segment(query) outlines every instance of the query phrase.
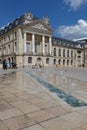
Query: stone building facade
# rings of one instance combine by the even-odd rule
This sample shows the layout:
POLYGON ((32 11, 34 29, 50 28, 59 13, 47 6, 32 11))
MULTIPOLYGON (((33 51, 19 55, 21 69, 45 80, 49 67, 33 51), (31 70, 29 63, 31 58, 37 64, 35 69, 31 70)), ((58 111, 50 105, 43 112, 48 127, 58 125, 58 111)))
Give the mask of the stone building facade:
POLYGON ((82 44, 78 42, 71 41, 56 37, 52 37, 53 31, 50 25, 48 17, 46 17, 42 19, 40 19, 30 13, 27 13, 22 16, 18 18, 17 18, 11 23, 3 28, 0 29, 0 61, 1 63, 4 58, 7 59, 8 65, 10 62, 14 62, 18 65, 16 66, 23 66, 21 67, 33 65, 50 66, 48 65, 53 66, 82 66, 84 63, 84 53, 83 44, 82 44))

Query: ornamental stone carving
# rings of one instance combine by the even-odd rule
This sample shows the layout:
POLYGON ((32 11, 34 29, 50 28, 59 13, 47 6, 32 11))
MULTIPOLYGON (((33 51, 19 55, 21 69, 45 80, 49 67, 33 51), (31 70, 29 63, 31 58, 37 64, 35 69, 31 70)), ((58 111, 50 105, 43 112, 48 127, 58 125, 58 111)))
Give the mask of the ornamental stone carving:
POLYGON ((44 30, 49 30, 47 29, 41 24, 38 24, 31 27, 44 30))

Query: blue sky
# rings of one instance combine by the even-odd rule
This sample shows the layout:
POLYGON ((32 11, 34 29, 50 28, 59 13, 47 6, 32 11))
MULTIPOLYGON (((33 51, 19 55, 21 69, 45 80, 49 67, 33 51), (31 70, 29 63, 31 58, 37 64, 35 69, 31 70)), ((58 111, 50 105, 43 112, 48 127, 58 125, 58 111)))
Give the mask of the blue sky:
POLYGON ((12 22, 15 18, 20 16, 24 14, 24 13, 29 11, 30 12, 38 17, 43 18, 44 16, 48 16, 50 18, 50 22, 51 26, 52 27, 54 31, 54 35, 60 37, 66 38, 68 39, 72 39, 84 37, 87 37, 87 4, 87 0, 48 0, 50 1, 44 0, 0 0, 0 27, 2 27, 10 22, 12 22))

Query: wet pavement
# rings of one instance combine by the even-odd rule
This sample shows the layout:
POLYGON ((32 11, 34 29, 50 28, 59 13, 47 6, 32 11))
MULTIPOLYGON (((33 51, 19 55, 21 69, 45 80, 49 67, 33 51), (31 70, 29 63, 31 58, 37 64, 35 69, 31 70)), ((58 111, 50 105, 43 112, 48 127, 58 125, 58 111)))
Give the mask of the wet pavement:
POLYGON ((68 94, 69 94, 86 103, 87 103, 87 68, 82 68, 78 69, 72 68, 40 68, 42 69, 37 68, 35 69, 27 68, 23 70, 21 69, 13 70, 8 70, 6 71, 0 70, 0 130, 87 130, 87 106, 77 107, 73 107, 71 106, 62 99, 57 96, 54 92, 49 91, 49 89, 35 80, 29 73, 31 73, 39 78, 40 78, 49 83, 61 89, 68 94))

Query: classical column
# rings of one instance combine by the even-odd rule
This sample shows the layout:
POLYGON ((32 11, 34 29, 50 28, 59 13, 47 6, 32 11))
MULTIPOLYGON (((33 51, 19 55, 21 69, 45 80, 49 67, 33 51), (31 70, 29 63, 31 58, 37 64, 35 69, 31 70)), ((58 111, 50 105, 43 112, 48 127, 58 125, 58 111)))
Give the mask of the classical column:
POLYGON ((45 36, 42 36, 42 52, 44 56, 45 54, 45 36))
POLYGON ((52 54, 51 55, 52 50, 52 37, 49 37, 49 49, 50 57, 52 54))
POLYGON ((24 53, 26 53, 26 31, 24 34, 24 53))
POLYGON ((35 34, 32 34, 32 51, 34 55, 35 52, 35 34))

